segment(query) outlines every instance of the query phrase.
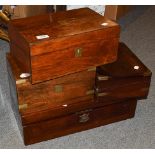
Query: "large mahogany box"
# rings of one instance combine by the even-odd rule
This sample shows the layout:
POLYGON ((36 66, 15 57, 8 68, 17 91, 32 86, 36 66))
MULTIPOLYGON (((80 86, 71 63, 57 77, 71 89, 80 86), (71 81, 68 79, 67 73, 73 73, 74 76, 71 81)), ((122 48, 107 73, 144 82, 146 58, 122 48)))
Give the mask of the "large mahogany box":
POLYGON ((149 90, 151 78, 152 73, 151 72, 139 59, 124 43, 120 43, 119 45, 118 52, 118 57, 117 61, 113 62, 114 63, 107 64, 100 66, 97 68, 97 72, 95 86, 95 90, 96 98, 98 101, 100 100, 106 104, 109 102, 111 103, 114 102, 121 100, 125 98, 127 99, 132 98, 142 99, 147 97, 149 90))
POLYGON ((42 15, 36 16, 20 19, 16 19, 9 22, 9 29, 10 45, 11 55, 14 59, 20 68, 23 73, 29 73, 26 75, 30 75, 30 80, 32 84, 41 82, 87 69, 115 61, 117 59, 118 41, 119 41, 120 29, 119 25, 113 21, 109 20, 88 8, 83 8, 81 9, 71 10, 62 12, 46 14, 42 15))
POLYGON ((15 115, 18 122, 19 128, 23 137, 25 145, 27 145, 57 137, 81 131, 107 124, 119 121, 130 118, 134 116, 137 102, 137 99, 124 100, 110 104, 106 107, 104 102, 95 102, 92 88, 93 90, 95 83, 95 70, 88 70, 73 74, 62 77, 42 83, 32 85, 28 79, 21 79, 19 75, 20 75, 20 70, 9 53, 7 57, 7 64, 9 75, 9 81, 12 107, 15 115), (59 87, 55 90, 55 85, 59 87))

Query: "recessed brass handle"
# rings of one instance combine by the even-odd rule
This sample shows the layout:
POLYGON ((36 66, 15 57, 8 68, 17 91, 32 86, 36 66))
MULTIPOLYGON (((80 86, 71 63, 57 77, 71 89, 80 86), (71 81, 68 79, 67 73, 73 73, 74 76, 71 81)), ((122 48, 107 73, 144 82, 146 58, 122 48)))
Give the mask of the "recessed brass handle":
POLYGON ((75 51, 75 57, 81 57, 82 55, 82 53, 83 49, 81 48, 76 48, 75 51))
POLYGON ((54 92, 57 93, 61 93, 63 90, 63 86, 61 85, 55 85, 54 88, 54 92))

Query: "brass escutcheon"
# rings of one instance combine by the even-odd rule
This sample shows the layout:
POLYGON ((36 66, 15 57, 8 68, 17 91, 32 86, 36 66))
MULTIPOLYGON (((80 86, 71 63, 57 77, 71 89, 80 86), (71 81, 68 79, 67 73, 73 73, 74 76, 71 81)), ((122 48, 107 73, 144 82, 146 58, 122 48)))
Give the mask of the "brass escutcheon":
POLYGON ((109 76, 98 76, 98 80, 101 81, 108 80, 109 78, 109 76))
POLYGON ((75 49, 75 57, 81 57, 82 55, 82 48, 79 48, 75 49))
POLYGON ((84 123, 88 121, 89 119, 89 113, 85 113, 79 116, 79 121, 80 123, 84 123))

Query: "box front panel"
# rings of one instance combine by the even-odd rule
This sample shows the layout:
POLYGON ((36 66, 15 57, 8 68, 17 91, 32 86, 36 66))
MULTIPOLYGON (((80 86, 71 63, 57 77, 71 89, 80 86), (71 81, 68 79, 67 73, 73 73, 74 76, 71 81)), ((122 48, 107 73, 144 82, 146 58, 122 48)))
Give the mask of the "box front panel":
MULTIPOLYGON (((68 48, 52 52, 48 52, 44 54, 35 55, 33 56, 31 61, 32 67, 32 83, 36 83, 40 82, 59 77, 65 75, 80 71, 108 63, 115 61, 117 58, 118 38, 113 39, 109 40, 94 40, 90 38, 90 42, 86 43, 80 43, 76 45, 68 47, 68 48)), ((67 43, 70 44, 70 42, 67 43)))
POLYGON ((83 100, 87 95, 87 99, 92 99, 94 95, 95 76, 96 72, 95 70, 91 71, 84 71, 65 76, 57 79, 51 80, 46 82, 33 85, 29 82, 17 85, 18 94, 18 98, 20 109, 21 114, 24 115, 29 113, 30 114, 39 111, 56 108, 58 106, 62 106, 67 103, 70 102, 78 102, 75 100, 83 100))
POLYGON ((149 91, 150 81, 150 77, 136 77, 114 78, 106 76, 98 76, 96 80, 95 96, 97 100, 99 103, 102 102, 107 104, 109 103, 118 101, 123 99, 136 98, 142 99, 143 98, 147 98, 148 93, 149 91))
POLYGON ((24 127, 24 140, 26 145, 54 138, 68 134, 69 134, 92 128, 110 123, 122 120, 133 117, 135 112, 136 104, 136 100, 131 100, 123 102, 99 108, 93 109, 86 109, 82 111, 77 112, 73 114, 62 117, 57 118, 42 122, 30 125, 24 127))

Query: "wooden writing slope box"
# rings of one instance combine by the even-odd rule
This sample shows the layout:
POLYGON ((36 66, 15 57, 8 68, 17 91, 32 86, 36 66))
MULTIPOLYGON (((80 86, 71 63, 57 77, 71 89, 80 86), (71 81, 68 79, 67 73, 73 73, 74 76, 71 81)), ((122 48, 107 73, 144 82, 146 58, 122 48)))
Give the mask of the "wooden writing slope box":
POLYGON ((152 73, 151 72, 138 58, 125 44, 121 43, 119 44, 118 55, 118 60, 113 63, 108 64, 101 66, 97 68, 96 84, 96 90, 95 88, 96 96, 97 100, 100 101, 105 102, 107 105, 108 101, 110 103, 125 99, 133 98, 142 99, 147 97, 149 90, 151 78, 152 73))
MULTIPOLYGON (((64 112, 58 111, 55 109, 58 107, 65 107, 73 103, 82 102, 86 100, 92 101, 94 97, 94 87, 95 83, 96 69, 88 70, 83 71, 58 78, 56 79, 33 85, 30 82, 28 78, 23 78, 25 79, 20 78, 21 71, 20 69, 16 64, 12 57, 8 53, 7 57, 8 63, 8 68, 11 80, 16 85, 16 89, 18 98, 18 104, 20 113, 22 118, 23 124, 31 122, 38 121, 46 119, 54 114, 55 115, 56 115, 64 112), (44 116, 44 111, 45 113, 50 109, 51 114, 49 116, 45 114, 44 116), (36 112, 40 113, 40 117, 35 114, 36 112), (37 116, 33 117, 30 116, 34 114, 37 116), (31 120, 28 120, 29 115, 31 120)), ((77 110, 75 107, 74 111, 77 110)))
POLYGON ((95 12, 87 8, 73 10, 56 13, 47 14, 26 18, 21 19, 17 19, 10 21, 9 26, 10 47, 11 51, 11 56, 13 57, 23 73, 29 73, 31 76, 30 80, 32 84, 45 81, 76 72, 84 70, 101 65, 115 61, 117 59, 118 41, 119 41, 120 29, 119 25, 114 22, 109 20, 95 12))
MULTIPOLYGON (((54 102, 52 98, 51 99, 52 93, 52 89, 50 95, 49 93, 45 94, 42 84, 31 85, 27 84, 31 82, 27 81, 29 80, 23 81, 18 78, 20 71, 13 62, 8 55, 8 69, 9 75, 10 91, 12 102, 12 108, 14 109, 14 113, 18 122, 19 127, 22 135, 23 135, 24 143, 27 145, 58 137, 77 132, 89 129, 103 125, 119 121, 133 117, 135 113, 136 103, 137 105, 137 99, 134 99, 116 102, 107 106, 104 106, 105 103, 101 103, 99 104, 94 101, 92 94, 84 94, 85 96, 81 97, 84 91, 80 92, 81 96, 75 99, 71 99, 66 101, 54 102), (21 102, 25 103, 27 104, 21 104, 21 102)), ((55 79, 52 84, 62 80, 66 81, 65 77, 61 77, 60 80, 55 79)), ((89 75, 94 75, 90 71, 89 75)), ((91 79, 90 76, 86 78, 91 79)), ((85 74, 82 71, 81 74, 85 74)), ((50 85, 48 86, 52 88, 52 86, 50 85)), ((63 100, 61 98, 57 100, 63 100)), ((68 77, 72 75, 67 75, 68 77)), ((74 97, 74 91, 73 94, 74 97)))

